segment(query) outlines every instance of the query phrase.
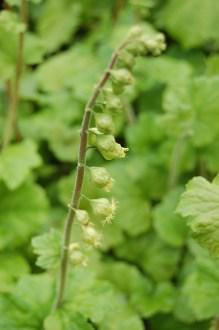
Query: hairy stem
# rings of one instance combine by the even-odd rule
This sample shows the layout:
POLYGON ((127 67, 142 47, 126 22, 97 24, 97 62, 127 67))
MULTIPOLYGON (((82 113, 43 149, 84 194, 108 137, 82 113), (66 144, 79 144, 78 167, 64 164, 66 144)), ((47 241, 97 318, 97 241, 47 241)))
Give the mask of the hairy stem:
MULTIPOLYGON (((9 104, 8 115, 4 133, 3 140, 3 149, 7 146, 13 138, 14 134, 18 132, 18 117, 17 110, 19 102, 19 98, 20 82, 21 77, 23 68, 23 59, 24 47, 25 31, 19 32, 18 43, 17 56, 16 61, 15 74, 12 86, 11 96, 9 100, 9 104)), ((20 21, 26 25, 27 21, 28 11, 27 0, 21 0, 20 13, 20 21)))
POLYGON ((124 42, 113 54, 110 62, 107 68, 99 82, 95 87, 93 93, 87 103, 85 109, 82 122, 80 143, 78 160, 76 173, 76 177, 73 191, 66 220, 65 221, 64 234, 61 255, 60 271, 58 280, 57 293, 54 304, 53 311, 60 307, 64 296, 66 283, 68 264, 68 255, 69 247, 71 239, 71 234, 72 226, 74 221, 75 211, 79 206, 81 192, 83 184, 84 174, 86 162, 86 156, 88 135, 88 131, 91 118, 92 114, 92 109, 101 91, 110 77, 110 71, 114 66, 117 60, 119 54, 122 49, 126 46, 127 42, 124 42))

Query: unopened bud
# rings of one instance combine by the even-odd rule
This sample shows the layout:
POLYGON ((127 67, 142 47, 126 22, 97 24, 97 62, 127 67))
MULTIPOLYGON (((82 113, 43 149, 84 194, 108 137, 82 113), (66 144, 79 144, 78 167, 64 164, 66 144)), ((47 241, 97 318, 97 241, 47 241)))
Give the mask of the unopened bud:
POLYGON ((149 37, 145 36, 141 38, 141 42, 144 44, 146 52, 150 53, 155 56, 157 56, 161 54, 166 48, 165 39, 164 35, 160 33, 158 33, 158 34, 152 37, 149 37))
POLYGON ((96 247, 100 246, 101 244, 102 237, 100 233, 97 232, 95 228, 91 225, 86 225, 88 226, 83 226, 83 238, 84 242, 93 246, 96 247))
POLYGON ((118 158, 124 158, 126 155, 127 150, 128 152, 128 148, 123 148, 120 144, 116 142, 114 136, 110 135, 103 135, 101 136, 97 136, 97 140, 96 145, 98 149, 102 155, 106 160, 112 160, 118 158))
POLYGON ((130 69, 132 69, 135 63, 135 57, 132 53, 125 50, 123 50, 119 55, 118 60, 118 64, 116 64, 120 67, 124 67, 130 69))
POLYGON ((143 32, 142 28, 138 25, 134 26, 130 29, 128 36, 131 40, 132 38, 135 39, 141 36, 143 32))
POLYGON ((95 115, 96 125, 99 131, 106 134, 113 133, 114 129, 114 125, 112 117, 109 114, 105 113, 96 113, 95 115))
POLYGON ((114 180, 109 173, 104 167, 90 167, 91 178, 94 183, 100 188, 102 188, 106 191, 108 192, 111 191, 114 181, 114 180))
POLYGON ((87 261, 88 261, 86 256, 79 250, 75 250, 71 252, 69 258, 70 256, 70 259, 71 263, 75 266, 87 266, 87 261))
POLYGON ((122 69, 112 70, 111 69, 111 74, 113 81, 113 83, 119 84, 123 86, 126 85, 130 85, 134 83, 134 79, 130 71, 124 68, 120 68, 122 69))
POLYGON ((69 249, 70 252, 78 250, 80 250, 80 246, 79 243, 75 242, 74 242, 70 244, 69 249))
POLYGON ((82 225, 88 225, 89 221, 90 221, 90 219, 89 215, 87 211, 81 209, 77 209, 75 212, 77 221, 82 225))
POLYGON ((106 88, 103 90, 103 94, 105 101, 106 109, 110 111, 111 112, 117 112, 121 111, 121 110, 123 106, 120 98, 115 95, 113 90, 111 89, 113 88, 106 88))

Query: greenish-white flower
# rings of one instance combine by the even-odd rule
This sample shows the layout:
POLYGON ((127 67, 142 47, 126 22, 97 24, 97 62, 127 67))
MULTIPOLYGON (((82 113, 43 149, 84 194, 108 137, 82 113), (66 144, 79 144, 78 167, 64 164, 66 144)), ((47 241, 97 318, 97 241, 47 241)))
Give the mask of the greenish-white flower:
POLYGON ((101 198, 97 199, 93 199, 91 200, 91 204, 93 211, 95 214, 104 218, 103 220, 103 224, 110 224, 114 218, 117 206, 117 203, 113 198, 110 200, 106 198, 101 198))

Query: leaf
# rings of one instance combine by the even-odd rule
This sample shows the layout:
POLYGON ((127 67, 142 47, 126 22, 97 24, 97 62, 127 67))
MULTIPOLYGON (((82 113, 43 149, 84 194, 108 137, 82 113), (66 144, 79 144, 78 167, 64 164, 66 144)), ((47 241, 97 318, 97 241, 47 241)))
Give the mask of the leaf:
POLYGON ((154 226, 158 234, 166 243, 177 247, 181 246, 185 243, 187 236, 187 231, 188 233, 187 227, 185 221, 183 221, 182 217, 175 213, 175 209, 179 200, 179 198, 182 192, 182 188, 177 188, 176 190, 172 191, 164 197, 164 200, 159 204, 155 208, 153 212, 154 216, 154 226))
POLYGON ((8 190, 2 183, 0 186, 0 197, 1 201, 0 208, 0 249, 7 247, 16 247, 27 242, 30 237, 38 232, 42 225, 44 225, 48 217, 47 210, 48 212, 48 202, 43 189, 36 184, 30 183, 26 183, 17 189, 12 191, 8 190))
POLYGON ((218 42, 218 36, 217 31, 219 27, 218 17, 219 13, 219 3, 214 0, 202 0, 201 2, 198 0, 186 0, 180 2, 176 0, 169 0, 158 15, 158 19, 162 26, 164 26, 173 38, 175 38, 185 47, 190 48, 203 45, 204 44, 212 41, 216 43, 218 42))
POLYGON ((120 162, 115 162, 112 166, 108 167, 109 170, 112 174, 112 176, 115 180, 115 184, 112 193, 115 199, 119 201, 117 210, 114 221, 119 227, 133 237, 145 232, 150 228, 151 222, 150 206, 148 201, 144 197, 143 192, 140 187, 136 185, 135 181, 130 174, 128 164, 128 162, 126 166, 120 162), (121 172, 123 174, 121 177, 121 172), (133 223, 133 218, 135 220, 133 223))
POLYGON ((119 246, 115 248, 116 255, 128 261, 133 262, 139 266, 149 275, 156 281, 165 281, 171 278, 176 272, 179 259, 180 255, 180 250, 169 246, 158 238, 152 231, 146 234, 134 239, 130 239, 119 246), (157 271, 159 268, 159 272, 157 271))
MULTIPOLYGON (((136 300, 136 299, 140 295, 145 297, 151 294, 152 288, 152 282, 145 276, 134 266, 129 265, 123 262, 108 262, 103 264, 100 271, 101 277, 108 280, 114 284, 118 288, 127 295, 131 302, 136 300)), ((134 307, 138 307, 135 304, 134 307)))
POLYGON ((56 49, 69 41, 80 23, 81 7, 80 3, 76 3, 66 0, 55 2, 52 0, 48 0, 50 1, 45 2, 42 13, 37 21, 37 30, 42 39, 46 45, 47 52, 52 52, 56 50, 56 49), (55 23, 59 22, 59 24, 55 23))
POLYGON ((30 33, 26 33, 25 36, 25 44, 24 55, 25 63, 29 65, 38 64, 42 62, 43 58, 46 48, 44 43, 36 34, 30 33))
POLYGON ((85 269, 78 269, 78 271, 74 270, 72 273, 69 283, 67 298, 69 301, 69 307, 76 312, 80 312, 84 317, 89 318, 92 322, 96 323, 100 323, 104 319, 107 314, 113 307, 113 296, 114 294, 112 286, 107 282, 96 279, 94 274, 85 269))
POLYGON ((218 237, 219 231, 219 186, 218 175, 212 183, 201 177, 195 177, 188 183, 186 187, 186 191, 182 194, 177 210, 181 215, 185 217, 189 217, 188 225, 190 226, 194 236, 200 244, 209 249, 212 254, 219 256, 219 241, 218 237))
POLYGON ((0 326, 2 329, 13 330, 29 330, 42 329, 42 323, 44 319, 50 312, 52 300, 52 283, 51 278, 47 275, 29 275, 20 280, 13 293, 9 296, 1 296, 0 301, 0 326))
POLYGON ((219 116, 217 104, 219 85, 219 77, 213 77, 209 78, 202 76, 204 77, 195 78, 186 84, 182 85, 177 85, 168 89, 164 95, 163 104, 167 114, 163 116, 164 125, 168 128, 168 133, 171 135, 178 135, 182 134, 191 138, 194 145, 198 147, 208 145, 215 139, 218 134, 219 128, 218 122, 219 116))
POLYGON ((79 144, 80 140, 80 127, 76 127, 72 128, 62 125, 59 123, 55 124, 51 128, 50 136, 48 138, 51 149, 53 151, 57 158, 63 161, 75 161, 77 160, 79 144))
POLYGON ((57 92, 65 88, 70 88, 74 91, 76 98, 85 102, 92 90, 93 86, 96 82, 101 72, 102 65, 97 61, 91 49, 87 46, 81 46, 77 45, 71 49, 54 56, 43 63, 36 72, 38 81, 41 88, 46 91, 51 92, 57 92), (92 67, 92 75, 87 75, 87 74, 92 67))
MULTIPOLYGON (((74 269, 71 274, 71 280, 69 284, 68 294, 70 311, 71 310, 77 311, 81 313, 87 318, 91 320, 94 324, 98 325, 98 329, 105 330, 120 330, 122 326, 126 326, 128 330, 143 330, 144 328, 141 319, 134 310, 128 303, 124 295, 120 292, 108 281, 99 276, 96 268, 91 271, 91 267, 88 269, 74 269)), ((99 264, 100 268, 102 268, 102 264, 99 264)))
POLYGON ((117 293, 114 297, 114 307, 112 311, 108 313, 102 322, 100 323, 99 328, 101 330, 120 330, 124 328, 124 329, 129 330, 143 330, 144 326, 143 322, 140 318, 132 309, 127 303, 127 302, 124 296, 117 293))
POLYGON ((130 304, 133 308, 137 312, 143 317, 147 317, 152 315, 158 312, 158 311, 167 312, 171 310, 174 302, 175 296, 175 292, 173 287, 168 283, 159 283, 158 286, 154 286, 150 280, 145 276, 143 276, 137 268, 126 264, 121 262, 110 262, 102 266, 101 276, 112 282, 118 288, 125 293, 129 300, 130 304))
POLYGON ((13 190, 19 187, 26 179, 30 174, 32 169, 37 167, 41 165, 41 159, 37 151, 37 147, 35 143, 31 140, 27 140, 15 145, 11 145, 4 149, 0 156, 0 177, 5 183, 9 189, 13 190))
POLYGON ((38 257, 36 263, 39 267, 46 269, 58 268, 57 267, 58 263, 59 265, 61 246, 61 233, 55 229, 51 229, 49 233, 46 233, 40 236, 38 236, 32 239, 32 244, 34 252, 34 253, 38 255, 38 257))
POLYGON ((152 326, 154 330, 200 330, 204 330, 208 329, 208 323, 210 322, 187 324, 188 323, 183 323, 176 319, 171 315, 166 315, 158 314, 158 315, 154 317, 151 321, 152 326))
POLYGON ((132 153, 145 153, 145 151, 149 148, 151 144, 155 144, 160 142, 162 139, 164 134, 163 133, 160 126, 158 121, 158 117, 153 113, 152 112, 149 112, 145 113, 141 113, 135 122, 131 125, 126 128, 126 131, 127 143, 132 153))
POLYGON ((50 315, 45 319, 44 324, 44 330, 69 330, 67 329, 76 330, 90 330, 94 329, 92 325, 87 322, 86 321, 83 317, 83 316, 78 313, 72 313, 72 311, 67 309, 65 310, 57 311, 57 312, 50 315))
POLYGON ((180 60, 170 56, 165 55, 157 58, 139 58, 135 67, 135 71, 138 79, 137 84, 140 88, 140 89, 144 91, 151 88, 155 85, 164 83, 168 85, 174 85, 174 84, 187 81, 192 75, 192 68, 190 64, 184 60, 180 60))
MULTIPOLYGON (((203 267, 197 267, 194 271, 189 274, 185 281, 180 290, 181 300, 184 296, 184 304, 187 304, 188 307, 193 314, 196 320, 205 320, 218 315, 218 306, 219 300, 218 296, 219 290, 219 277, 215 275, 215 271, 213 275, 208 269, 204 269, 203 267)), ((180 314, 183 311, 178 310, 177 316, 181 317, 180 314)))
POLYGON ((30 271, 29 266, 27 262, 22 255, 15 253, 3 253, 1 254, 0 255, 0 262, 1 266, 0 275, 0 292, 7 292, 12 290, 15 284, 16 280, 30 271))

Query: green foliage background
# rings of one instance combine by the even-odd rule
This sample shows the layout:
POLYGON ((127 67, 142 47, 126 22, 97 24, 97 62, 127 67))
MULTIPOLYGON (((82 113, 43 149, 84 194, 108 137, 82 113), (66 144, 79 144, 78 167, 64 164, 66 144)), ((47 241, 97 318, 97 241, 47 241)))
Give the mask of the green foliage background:
MULTIPOLYGON (((211 179, 217 174, 219 167, 219 6, 218 0, 103 0, 45 0, 41 1, 30 1, 29 31, 26 35, 25 52, 26 71, 22 78, 19 109, 19 126, 23 140, 9 146, 0 155, 0 329, 11 330, 119 330, 123 328, 127 330, 208 330, 211 319, 219 315, 219 263, 192 239, 185 220, 175 210, 186 182, 196 174, 211 179), (135 67, 136 85, 129 93, 125 113, 117 117, 117 139, 130 148, 129 156, 125 160, 106 164, 98 153, 92 150, 88 154, 88 164, 106 166, 117 181, 113 194, 119 202, 118 212, 112 226, 104 227, 105 235, 104 245, 101 252, 91 253, 89 267, 85 269, 72 269, 66 304, 60 312, 49 316, 54 295, 56 271, 44 272, 35 265, 36 260, 31 243, 32 237, 49 232, 50 227, 55 228, 54 235, 47 236, 33 247, 44 252, 44 258, 37 264, 45 268, 56 267, 60 251, 57 247, 72 188, 78 148, 80 125, 84 106, 96 81, 105 67, 115 46, 119 44, 131 26, 137 23, 144 24, 148 31, 159 30, 166 34, 168 47, 166 53, 158 58, 146 58, 138 60, 135 67)), ((0 130, 2 136, 7 112, 8 98, 6 84, 13 74, 16 59, 17 35, 20 28, 16 14, 18 0, 7 0, 14 8, 14 26, 0 15, 0 130)), ((100 192, 94 189, 88 179, 85 185, 86 195, 99 196, 100 192)), ((73 240, 79 236, 76 224, 73 229, 73 240)))

